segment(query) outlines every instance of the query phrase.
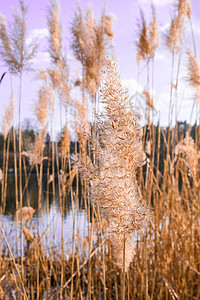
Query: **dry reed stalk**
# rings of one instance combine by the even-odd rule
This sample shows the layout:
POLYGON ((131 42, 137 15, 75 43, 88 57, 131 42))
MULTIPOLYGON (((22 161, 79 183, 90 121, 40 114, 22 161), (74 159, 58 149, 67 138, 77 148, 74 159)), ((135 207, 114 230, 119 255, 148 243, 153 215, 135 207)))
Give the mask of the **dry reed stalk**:
POLYGON ((4 181, 3 180, 3 173, 1 168, 0 170, 0 182, 4 181))
MULTIPOLYGON (((153 98, 150 94, 149 90, 150 80, 150 60, 152 60, 152 89, 154 89, 153 82, 154 84, 154 57, 157 49, 160 43, 160 35, 158 30, 157 19, 154 6, 152 4, 152 20, 147 27, 143 12, 141 14, 142 23, 140 26, 139 38, 136 44, 137 48, 137 61, 139 65, 142 60, 147 60, 147 88, 144 89, 143 94, 146 100, 146 121, 150 128, 150 135, 155 133, 151 132, 152 127, 150 126, 151 122, 151 111, 153 117, 154 115, 155 106, 154 103, 153 98)), ((150 187, 151 185, 151 181, 153 169, 154 159, 154 144, 149 146, 153 149, 152 150, 151 165, 147 164, 146 174, 145 189, 147 188, 147 182, 148 184, 147 178, 150 177, 150 187), (150 176, 147 176, 150 170, 150 176)), ((146 132, 143 136, 145 137, 146 132)), ((146 131, 146 126, 145 129, 146 131)), ((150 199, 150 194, 149 197, 150 199)))
POLYGON ((43 156, 44 146, 45 148, 44 142, 45 134, 46 136, 47 125, 43 127, 43 128, 35 138, 35 141, 29 145, 29 149, 27 151, 23 151, 22 154, 28 157, 31 168, 25 184, 24 190, 25 192, 25 189, 28 184, 31 173, 32 170, 34 165, 36 165, 37 176, 38 186, 39 187, 38 192, 38 209, 40 214, 41 212, 41 201, 42 187, 43 167, 43 160, 48 158, 43 156), (39 171, 38 170, 38 165, 40 166, 39 171))
POLYGON ((33 165, 39 163, 40 167, 39 174, 39 179, 38 183, 39 187, 38 194, 38 209, 40 214, 41 212, 41 197, 42 191, 43 169, 43 163, 44 137, 46 133, 47 127, 47 120, 49 113, 50 112, 52 108, 52 104, 54 95, 50 84, 50 87, 47 80, 47 73, 41 70, 40 73, 40 78, 43 79, 43 84, 40 88, 38 94, 38 103, 36 104, 35 111, 38 122, 40 123, 42 127, 42 132, 40 137, 39 135, 38 143, 36 140, 36 147, 34 147, 35 153, 30 156, 30 153, 29 156, 30 164, 33 165), (33 155, 35 155, 34 160, 35 158, 35 162, 33 159, 33 155))
POLYGON ((6 201, 7 181, 8 164, 9 156, 10 138, 10 134, 9 132, 13 118, 14 110, 14 106, 13 95, 11 95, 9 104, 5 109, 5 114, 3 118, 3 125, 2 125, 4 141, 3 160, 3 173, 2 182, 1 201, 1 211, 5 209, 6 201), (2 205, 4 206, 2 209, 2 205), (8 140, 7 138, 8 135, 8 140))
MULTIPOLYGON (((183 39, 183 33, 185 21, 185 16, 189 16, 187 17, 190 18, 190 13, 191 9, 189 1, 185 0, 179 0, 177 6, 177 12, 173 19, 171 21, 170 27, 168 33, 166 37, 166 44, 169 50, 171 51, 172 55, 172 72, 173 70, 173 66, 174 54, 180 52, 179 64, 178 67, 177 71, 176 88, 176 99, 177 97, 177 93, 178 77, 180 66, 181 53, 180 50, 182 49, 183 39)), ((170 94, 171 92, 170 101, 170 111, 169 113, 173 113, 172 100, 172 85, 171 88, 170 94), (172 112, 171 112, 171 108, 172 108, 172 112)), ((173 75, 171 79, 171 84, 173 83, 173 75)))
POLYGON ((197 186, 198 182, 197 169, 199 157, 199 153, 197 149, 196 145, 194 141, 188 134, 188 132, 187 131, 186 138, 181 141, 176 145, 175 149, 175 153, 176 157, 179 156, 183 159, 190 173, 190 175, 193 179, 195 186, 197 186))
MULTIPOLYGON (((16 144, 16 135, 15 130, 13 125, 13 138, 14 154, 14 169, 15 185, 15 198, 16 210, 18 210, 18 184, 17 167, 17 156, 16 147, 17 149, 16 144)), ((17 257, 18 255, 18 235, 16 230, 16 237, 17 253, 17 257)))
POLYGON ((169 31, 166 37, 166 44, 169 50, 171 51, 172 55, 172 69, 171 82, 170 97, 169 118, 169 122, 170 120, 170 114, 173 114, 172 98, 172 94, 173 88, 172 90, 173 79, 174 57, 175 53, 176 53, 180 52, 179 61, 177 71, 176 85, 174 86, 176 87, 175 92, 175 102, 176 100, 175 107, 176 111, 175 112, 175 117, 177 117, 177 96, 178 78, 180 67, 181 54, 180 50, 182 49, 183 39, 183 33, 185 21, 185 16, 188 16, 190 19, 191 9, 189 1, 185 0, 179 0, 177 6, 177 13, 171 21, 169 31))
POLYGON ((51 5, 49 9, 48 22, 49 31, 50 35, 49 44, 49 51, 52 62, 52 67, 47 70, 53 86, 55 92, 57 90, 60 102, 60 128, 62 132, 62 117, 61 104, 63 104, 66 111, 67 112, 68 107, 70 100, 69 76, 69 71, 66 58, 62 54, 62 27, 59 20, 59 13, 60 9, 59 2, 55 0, 51 0, 51 5))
MULTIPOLYGON (((103 279, 104 295, 104 299, 106 300, 107 295, 106 280, 106 271, 105 256, 105 247, 102 247, 101 249, 102 253, 102 257, 103 271, 103 279)), ((98 214, 100 226, 100 233, 101 239, 101 243, 103 243, 103 230, 102 221, 99 208, 98 206, 98 214)))
POLYGON ((4 140, 6 140, 9 130, 11 126, 11 123, 13 119, 14 109, 14 103, 13 96, 12 94, 10 98, 10 102, 9 104, 6 108, 5 110, 5 114, 3 118, 3 123, 2 128, 3 132, 4 140))
POLYGON ((152 6, 152 18, 153 20, 149 23, 148 30, 149 37, 151 50, 151 57, 154 58, 156 50, 159 47, 160 43, 160 36, 158 28, 157 19, 155 9, 153 5, 152 6))
MULTIPOLYGON (((27 173, 26 163, 24 155, 23 158, 23 165, 25 176, 25 182, 29 181, 28 180, 27 173)), ((29 192, 27 188, 26 193, 26 194, 28 206, 30 206, 30 201, 29 192)))
POLYGON ((3 193, 3 212, 5 212, 6 203, 7 187, 7 183, 8 171, 9 155, 10 139, 10 134, 9 132, 7 142, 6 157, 5 172, 4 186, 3 193))
POLYGON ((27 296, 26 290, 24 284, 24 283, 19 270, 17 265, 15 261, 15 259, 13 255, 12 251, 9 244, 4 231, 0 223, 2 233, 6 242, 8 248, 13 261, 15 267, 19 277, 24 293, 25 300, 26 299, 28 299, 27 296))
MULTIPOLYGON (((54 94, 57 90, 60 102, 60 121, 61 133, 62 131, 62 117, 61 104, 63 104, 67 113, 69 101, 70 102, 69 74, 68 66, 66 59, 62 54, 62 27, 59 20, 59 15, 60 7, 58 1, 52 0, 51 5, 49 9, 48 22, 49 31, 50 35, 49 44, 49 51, 52 62, 52 68, 48 68, 48 74, 53 86, 54 94)), ((52 166, 53 188, 53 198, 55 203, 55 166, 54 168, 55 160, 55 155, 56 153, 56 159, 57 169, 59 173, 60 166, 59 168, 58 150, 55 154, 54 142, 52 140, 52 166)), ((67 149, 62 149, 61 154, 61 166, 62 170, 65 169, 66 159, 66 155, 64 156, 63 150, 65 151, 67 149)), ((59 175, 58 173, 59 188, 59 195, 61 196, 60 181, 59 175)), ((64 188, 62 186, 63 194, 60 199, 64 201, 64 188)))
POLYGON ((4 194, 5 178, 5 169, 6 153, 6 142, 4 138, 3 153, 3 168, 2 173, 1 188, 1 214, 3 211, 3 207, 2 207, 4 199, 4 194))
POLYGON ((73 197, 72 187, 70 188, 71 192, 72 209, 73 217, 73 225, 72 242, 72 259, 71 276, 71 283, 70 296, 70 300, 73 300, 73 285, 74 287, 73 281, 74 265, 75 261, 74 263, 74 255, 75 239, 75 211, 73 197))
POLYGON ((67 155, 70 150, 70 140, 68 128, 67 123, 64 129, 62 134, 61 135, 61 153, 64 159, 65 158, 66 160, 67 155))
MULTIPOLYGON (((21 154, 22 148, 21 125, 21 97, 22 75, 23 71, 26 70, 28 71, 30 68, 30 62, 36 53, 37 45, 32 44, 27 46, 26 41, 26 18, 27 10, 24 4, 23 0, 19 0, 20 9, 20 13, 16 10, 13 14, 13 22, 10 27, 9 35, 6 30, 6 24, 5 20, 1 14, 0 19, 0 38, 1 42, 0 49, 0 55, 5 64, 7 65, 11 73, 19 76, 20 82, 19 105, 19 193, 20 207, 22 207, 22 177, 21 154)), ((22 231, 21 234, 21 249, 23 248, 23 244, 22 231)), ((23 258, 21 252, 22 268, 22 276, 23 274, 23 258)))

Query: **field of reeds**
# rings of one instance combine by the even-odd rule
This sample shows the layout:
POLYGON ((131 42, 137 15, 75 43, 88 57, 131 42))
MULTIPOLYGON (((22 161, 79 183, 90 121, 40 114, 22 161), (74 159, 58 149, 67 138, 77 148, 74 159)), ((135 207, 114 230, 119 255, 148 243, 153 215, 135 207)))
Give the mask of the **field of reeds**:
POLYGON ((130 96, 122 83, 113 44, 113 18, 103 10, 100 20, 94 18, 92 9, 89 5, 85 16, 77 6, 71 25, 71 46, 75 56, 81 67, 76 78, 71 78, 70 70, 62 42, 62 26, 59 19, 60 4, 54 0, 50 1, 47 19, 49 33, 48 50, 51 60, 49 67, 38 71, 37 75, 40 79, 35 113, 39 130, 22 127, 23 96, 23 76, 31 71, 31 62, 37 51, 37 43, 26 45, 26 27, 27 9, 24 2, 19 0, 19 11, 14 12, 12 27, 8 29, 4 17, 0 14, 0 60, 9 70, 1 75, 0 90, 6 75, 20 80, 19 107, 15 105, 12 81, 10 87, 11 100, 5 109, 0 142, 0 299, 196 299, 200 299, 200 207, 199 190, 200 186, 199 167, 200 128, 199 123, 200 65, 196 57, 196 47, 193 32, 190 0, 178 0, 166 37, 161 40, 155 8, 152 6, 152 20, 148 25, 142 12, 138 34, 135 42, 138 67, 142 66, 148 80, 143 83, 144 89, 139 96, 145 100, 144 123, 141 125, 137 100, 138 94, 130 102, 130 96), (154 58, 160 43, 165 44, 171 58, 171 85, 168 102, 169 111, 168 126, 164 128, 155 119, 155 106, 149 83, 154 81, 154 58), (178 121, 178 103, 179 75, 184 37, 183 31, 187 23, 192 32, 193 50, 187 50, 187 82, 194 90, 194 97, 191 101, 191 119, 195 116, 195 124, 178 121), (60 135, 58 139, 52 139, 54 118, 58 118, 60 123, 60 135), (13 118, 14 110, 19 112, 19 126, 15 128, 13 118), (73 99, 72 89, 79 89, 80 99, 73 99), (57 104, 60 111, 54 112, 57 104))

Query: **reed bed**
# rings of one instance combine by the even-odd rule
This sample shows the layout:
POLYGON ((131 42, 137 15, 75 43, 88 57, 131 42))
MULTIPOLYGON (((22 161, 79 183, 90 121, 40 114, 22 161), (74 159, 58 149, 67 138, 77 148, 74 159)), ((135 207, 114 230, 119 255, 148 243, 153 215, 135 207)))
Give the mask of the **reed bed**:
MULTIPOLYGON (((26 49, 25 37, 26 33, 26 6, 20 0, 20 13, 14 13, 12 31, 7 31, 5 19, 0 14, 0 57, 12 75, 18 77, 20 84, 19 109, 19 129, 13 128, 13 113, 15 109, 13 99, 14 92, 11 85, 11 100, 4 115, 0 167, 0 299, 169 299, 200 299, 200 221, 199 176, 200 168, 199 139, 200 127, 198 123, 200 80, 200 68, 196 53, 194 36, 192 31, 194 50, 188 50, 188 82, 194 89, 193 108, 191 105, 191 117, 196 110, 196 123, 180 127, 177 118, 177 94, 180 66, 182 62, 180 53, 183 49, 183 31, 185 24, 189 22, 192 30, 192 19, 191 6, 188 0, 179 0, 165 40, 166 45, 172 57, 171 76, 171 84, 169 96, 169 123, 166 129, 154 121, 155 107, 151 87, 154 82, 154 57, 161 41, 158 28, 155 8, 152 6, 152 20, 148 25, 142 12, 141 24, 136 42, 136 54, 138 65, 145 64, 146 80, 141 96, 145 103, 145 125, 140 126, 135 107, 129 100, 129 94, 122 85, 112 43, 113 36, 112 17, 103 11, 99 21, 94 18, 91 6, 88 6, 86 16, 78 6, 71 27, 72 41, 71 45, 75 56, 81 65, 81 75, 71 80, 70 71, 64 50, 62 35, 62 26, 59 19, 60 4, 55 0, 50 1, 47 22, 49 33, 48 50, 51 60, 49 68, 37 72, 40 82, 34 111, 40 128, 27 136, 21 125, 21 115, 23 83, 23 71, 30 71, 30 62, 37 50, 35 43, 26 49), (8 198, 9 172, 12 168, 14 179, 12 206, 12 216, 8 217, 9 207, 8 198), (60 116, 60 137, 58 141, 51 138, 49 132, 53 132, 54 118, 60 116), (30 194, 31 180, 34 176, 36 184, 36 204, 31 199, 30 194), (71 90, 75 88, 79 90, 81 98, 73 100, 71 90), (73 126, 74 142, 70 138, 70 130, 73 126), (59 103, 59 114, 55 112, 56 103, 59 103), (92 118, 89 118, 91 104, 92 103, 92 118), (179 62, 176 69, 175 59, 179 62), (42 224, 44 214, 46 219, 42 224)), ((1 87, 7 74, 3 74, 0 83, 1 87)))

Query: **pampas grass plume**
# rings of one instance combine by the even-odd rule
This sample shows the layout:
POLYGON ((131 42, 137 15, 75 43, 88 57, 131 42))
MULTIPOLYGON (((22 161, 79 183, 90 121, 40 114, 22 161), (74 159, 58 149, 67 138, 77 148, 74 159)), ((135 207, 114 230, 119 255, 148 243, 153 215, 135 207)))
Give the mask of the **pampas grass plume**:
POLYGON ((198 61, 194 56, 194 55, 191 50, 189 50, 187 51, 188 59, 188 79, 190 84, 195 90, 195 100, 197 100, 198 101, 200 97, 200 65, 198 61))
POLYGON ((4 139, 6 139, 8 134, 9 128, 10 128, 13 117, 14 111, 14 105, 13 94, 10 99, 10 104, 6 107, 5 114, 3 120, 3 133, 4 139))

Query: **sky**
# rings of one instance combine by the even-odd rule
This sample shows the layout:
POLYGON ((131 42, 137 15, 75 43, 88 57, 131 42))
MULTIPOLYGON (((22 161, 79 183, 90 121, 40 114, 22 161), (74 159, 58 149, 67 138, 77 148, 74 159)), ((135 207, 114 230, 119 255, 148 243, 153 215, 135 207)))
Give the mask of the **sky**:
MULTIPOLYGON (((136 42, 138 35, 138 25, 141 21, 140 14, 142 8, 147 24, 151 21, 151 0, 107 0, 106 2, 102 0, 91 1, 79 0, 80 6, 85 16, 88 2, 92 4, 95 17, 99 20, 103 7, 106 6, 106 13, 114 16, 113 30, 114 34, 113 43, 118 61, 122 82, 128 88, 130 98, 137 92, 142 92, 147 83, 147 73, 146 63, 142 62, 138 70, 136 55, 136 42)), ((50 61, 47 51, 47 41, 48 37, 47 20, 48 8, 50 4, 50 0, 24 0, 25 5, 28 7, 27 22, 27 43, 36 37, 39 41, 39 51, 32 64, 34 72, 25 74, 22 83, 22 124, 24 119, 30 118, 35 123, 34 106, 37 100, 38 83, 37 74, 39 69, 48 67, 50 61)), ((154 113, 154 123, 160 119, 161 125, 166 126, 168 122, 169 99, 171 82, 171 73, 172 57, 165 44, 165 37, 169 27, 170 21, 174 14, 176 1, 170 0, 154 0, 153 3, 155 7, 161 39, 161 43, 155 55, 153 83, 151 77, 151 86, 149 87, 154 99, 156 109, 154 113)), ((184 38, 184 44, 181 56, 181 66, 179 76, 179 91, 177 95, 178 120, 182 121, 187 120, 189 123, 193 101, 194 93, 188 84, 187 71, 188 59, 186 53, 187 49, 193 49, 191 30, 189 22, 185 25, 184 38)), ((60 0, 60 19, 62 26, 62 36, 70 70, 70 76, 73 78, 79 65, 77 64, 70 46, 71 44, 71 36, 70 29, 75 11, 77 7, 77 1, 73 0, 60 0)), ((191 0, 192 12, 192 23, 196 47, 197 59, 200 59, 199 51, 200 45, 200 0, 191 0)), ((8 104, 11 93, 11 76, 7 73, 0 86, 0 129, 2 122, 6 105, 8 104)), ((12 20, 12 12, 15 7, 19 7, 18 0, 0 0, 0 12, 5 18, 8 25, 12 20)), ((12 76, 15 104, 15 124, 19 123, 18 114, 19 80, 12 76)), ((175 60, 173 81, 175 81, 178 63, 180 55, 176 55, 175 60)), ((7 68, 0 59, 0 73, 3 74, 7 68)), ((76 91, 72 91, 73 98, 81 96, 76 91)), ((58 129, 59 125, 55 120, 55 128, 58 129)), ((141 103, 142 108, 145 103, 141 103)), ((192 120, 194 123, 194 115, 192 120)))

